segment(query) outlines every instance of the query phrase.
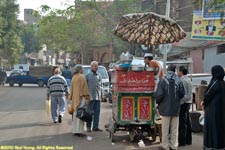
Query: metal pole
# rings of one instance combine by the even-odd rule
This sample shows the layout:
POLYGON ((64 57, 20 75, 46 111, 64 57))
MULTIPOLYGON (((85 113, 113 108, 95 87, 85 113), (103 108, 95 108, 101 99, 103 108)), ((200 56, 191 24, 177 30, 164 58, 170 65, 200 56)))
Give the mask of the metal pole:
POLYGON ((170 0, 167 0, 166 9, 166 17, 169 17, 170 15, 170 0))
MULTIPOLYGON (((167 48, 168 50, 168 45, 166 44, 164 44, 163 49, 164 47, 163 61, 163 65, 164 71, 166 74, 166 69, 167 55, 167 50, 168 52, 167 48)), ((166 17, 168 17, 170 16, 170 0, 167 0, 166 7, 166 15, 165 13, 166 17)))
POLYGON ((164 51, 163 58, 163 64, 164 72, 165 74, 167 70, 166 69, 167 55, 167 44, 164 44, 163 47, 164 51))

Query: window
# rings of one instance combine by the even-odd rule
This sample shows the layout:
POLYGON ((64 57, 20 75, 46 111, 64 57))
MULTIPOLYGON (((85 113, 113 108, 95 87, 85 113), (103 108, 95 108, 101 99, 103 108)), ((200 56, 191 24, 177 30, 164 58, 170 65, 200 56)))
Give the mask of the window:
POLYGON ((225 44, 221 44, 223 45, 218 45, 217 48, 217 54, 225 53, 225 44))

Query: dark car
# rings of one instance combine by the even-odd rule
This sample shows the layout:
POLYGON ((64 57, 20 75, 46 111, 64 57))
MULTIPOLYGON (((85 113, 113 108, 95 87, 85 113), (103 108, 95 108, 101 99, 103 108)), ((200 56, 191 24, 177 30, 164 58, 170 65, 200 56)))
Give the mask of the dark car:
POLYGON ((44 87, 42 86, 47 85, 47 80, 48 82, 49 77, 39 77, 31 76, 30 77, 29 72, 19 71, 15 71, 11 73, 10 76, 7 77, 6 83, 8 83, 11 87, 15 85, 13 84, 17 84, 21 87, 24 84, 38 84, 39 87, 44 87))

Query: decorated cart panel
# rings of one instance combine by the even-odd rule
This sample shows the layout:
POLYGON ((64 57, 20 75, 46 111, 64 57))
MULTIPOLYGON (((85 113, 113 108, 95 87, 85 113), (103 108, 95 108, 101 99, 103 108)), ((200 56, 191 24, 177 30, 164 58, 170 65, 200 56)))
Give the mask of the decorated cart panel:
POLYGON ((154 83, 154 72, 148 71, 114 71, 111 75, 111 81, 113 85, 113 115, 118 124, 124 125, 131 124, 154 124, 154 83))
POLYGON ((120 93, 118 96, 118 97, 117 101, 115 101, 113 109, 114 118, 116 119, 118 123, 122 125, 129 124, 154 124, 154 102, 153 93, 134 93, 136 94, 128 93, 120 93))

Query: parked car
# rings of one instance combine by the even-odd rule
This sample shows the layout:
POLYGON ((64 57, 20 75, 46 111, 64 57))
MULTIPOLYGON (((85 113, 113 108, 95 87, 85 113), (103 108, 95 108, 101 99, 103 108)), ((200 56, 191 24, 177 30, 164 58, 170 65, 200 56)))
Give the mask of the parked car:
POLYGON ((44 87, 45 84, 46 86, 49 78, 52 74, 52 66, 41 67, 37 66, 32 66, 29 71, 24 71, 19 69, 13 70, 7 78, 6 81, 11 87, 15 85, 13 84, 17 84, 21 87, 24 84, 36 84, 40 87, 44 87))
POLYGON ((15 85, 13 84, 17 84, 21 87, 24 84, 36 84, 40 87, 44 87, 42 86, 47 85, 47 80, 48 82, 49 77, 44 77, 46 76, 41 77, 37 78, 39 77, 31 76, 30 77, 29 72, 17 72, 17 74, 13 73, 9 74, 11 75, 7 77, 6 83, 8 83, 11 87, 15 85))
MULTIPOLYGON (((109 76, 107 71, 105 67, 100 65, 99 67, 98 65, 98 69, 97 72, 101 75, 102 79, 103 86, 102 91, 103 97, 103 101, 107 101, 107 97, 110 91, 110 87, 109 76)), ((90 70, 90 65, 84 65, 83 68, 83 74, 86 75, 90 70)))

